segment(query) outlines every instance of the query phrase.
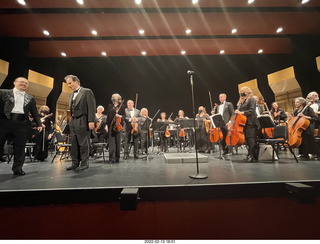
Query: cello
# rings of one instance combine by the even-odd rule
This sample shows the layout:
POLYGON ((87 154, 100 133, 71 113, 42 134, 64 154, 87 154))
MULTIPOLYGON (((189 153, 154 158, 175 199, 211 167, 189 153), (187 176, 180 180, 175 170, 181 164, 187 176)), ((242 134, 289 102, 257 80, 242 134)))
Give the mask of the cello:
MULTIPOLYGON (((223 139, 223 135, 222 131, 213 124, 212 123, 212 127, 210 131, 210 141, 211 143, 220 141, 223 139)), ((217 107, 218 105, 216 102, 215 105, 213 109, 214 111, 217 107)))
MULTIPOLYGON (((303 117, 297 116, 294 117, 289 120, 288 125, 288 144, 292 147, 290 148, 295 148, 299 147, 302 141, 302 139, 301 135, 303 131, 307 129, 310 123, 311 122, 307 119, 303 117)), ((308 107, 312 104, 309 102, 302 110, 300 113, 303 113, 306 109, 308 107)))
MULTIPOLYGON (((244 143, 245 139, 244 132, 244 127, 246 123, 247 119, 245 115, 238 114, 234 114, 231 119, 231 128, 228 132, 226 139, 226 144, 229 146, 240 146, 244 143)), ((239 104, 238 108, 238 110, 240 106, 239 104)))
MULTIPOLYGON (((136 135, 138 135, 139 131, 138 130, 138 122, 133 122, 131 123, 132 127, 131 134, 136 135)), ((135 110, 137 106, 138 93, 136 95, 135 106, 135 110)))

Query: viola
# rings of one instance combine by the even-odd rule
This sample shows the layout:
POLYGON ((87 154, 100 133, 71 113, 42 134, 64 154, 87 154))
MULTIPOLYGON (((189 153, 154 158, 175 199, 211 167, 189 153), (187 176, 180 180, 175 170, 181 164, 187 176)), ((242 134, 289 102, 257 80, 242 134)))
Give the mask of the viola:
POLYGON ((168 137, 166 138, 170 137, 171 133, 170 135, 169 128, 169 126, 167 126, 165 133, 165 137, 168 137))
POLYGON ((95 128, 95 132, 98 134, 100 134, 99 129, 101 128, 102 122, 102 118, 100 118, 96 124, 95 128))
POLYGON ((121 117, 117 117, 116 115, 117 115, 124 101, 122 101, 121 106, 120 104, 119 108, 116 108, 116 112, 113 120, 114 124, 113 127, 113 131, 117 132, 121 132, 123 128, 121 124, 121 117))
POLYGON ((226 142, 228 146, 240 146, 244 143, 245 139, 244 132, 244 127, 246 123, 247 119, 245 115, 236 114, 232 116, 231 121, 231 128, 228 132, 228 134, 226 138, 226 142))
POLYGON ((179 137, 186 137, 186 133, 185 130, 180 128, 179 133, 179 137))
MULTIPOLYGON (((288 143, 291 147, 292 148, 296 148, 300 146, 302 141, 302 139, 301 135, 303 131, 307 129, 310 123, 311 122, 307 119, 303 117, 295 116, 289 120, 288 127, 288 143)), ((311 103, 308 103, 302 110, 300 113, 303 113, 306 109, 307 107, 311 105, 311 103)))

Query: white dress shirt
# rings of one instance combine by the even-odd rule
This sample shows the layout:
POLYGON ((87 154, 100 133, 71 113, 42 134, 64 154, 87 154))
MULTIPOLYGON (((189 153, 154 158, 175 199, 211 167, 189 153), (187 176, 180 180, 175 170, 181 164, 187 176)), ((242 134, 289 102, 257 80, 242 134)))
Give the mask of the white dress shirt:
POLYGON ((309 106, 315 111, 313 112, 318 112, 319 110, 319 105, 317 103, 313 103, 313 104, 309 106))
POLYGON ((24 108, 23 110, 24 102, 25 93, 24 91, 20 91, 15 88, 13 88, 14 100, 15 100, 14 107, 11 112, 11 113, 24 114, 24 108))
POLYGON ((72 100, 74 101, 79 92, 81 88, 80 86, 78 89, 74 91, 72 100))
POLYGON ((220 104, 218 113, 222 115, 223 115, 225 105, 225 101, 224 103, 220 104))

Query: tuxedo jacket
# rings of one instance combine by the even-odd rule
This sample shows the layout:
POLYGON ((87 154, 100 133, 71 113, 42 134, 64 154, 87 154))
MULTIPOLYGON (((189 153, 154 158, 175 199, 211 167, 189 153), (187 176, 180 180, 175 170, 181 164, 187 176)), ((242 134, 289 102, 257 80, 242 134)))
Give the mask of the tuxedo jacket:
MULTIPOLYGON (((15 102, 13 91, 13 89, 0 89, 0 116, 4 116, 8 119, 10 119, 12 109, 14 108, 15 102)), ((33 96, 30 95, 26 93, 24 97, 24 107, 23 105, 24 113, 26 119, 29 119, 29 112, 32 116, 38 128, 41 126, 41 122, 39 116, 36 106, 36 102, 33 96)))
MULTIPOLYGON (((106 122, 108 126, 109 130, 111 130, 113 125, 113 120, 115 117, 116 112, 116 108, 113 103, 112 103, 108 105, 107 114, 107 120, 106 122)), ((124 123, 123 123, 125 116, 125 109, 123 104, 120 108, 120 103, 118 106, 119 109, 118 114, 122 116, 121 124, 123 127, 124 123)))
POLYGON ((69 107, 71 114, 72 117, 77 118, 82 118, 80 119, 84 122, 80 125, 87 128, 89 122, 94 122, 95 120, 96 103, 95 98, 93 93, 91 89, 81 87, 81 88, 78 94, 75 99, 76 100, 72 100, 74 93, 71 93, 70 98, 69 107))
MULTIPOLYGON (((126 108, 125 111, 125 115, 124 120, 126 124, 126 132, 131 131, 132 129, 131 122, 129 121, 131 117, 131 116, 130 112, 128 108, 126 108)), ((139 118, 140 116, 140 110, 133 108, 134 114, 133 118, 134 117, 139 118)))
MULTIPOLYGON (((225 102, 222 116, 224 121, 226 124, 230 121, 232 116, 233 116, 234 112, 234 108, 232 103, 230 102, 225 102)), ((219 113, 219 108, 221 105, 222 104, 218 105, 215 111, 215 114, 219 113)))

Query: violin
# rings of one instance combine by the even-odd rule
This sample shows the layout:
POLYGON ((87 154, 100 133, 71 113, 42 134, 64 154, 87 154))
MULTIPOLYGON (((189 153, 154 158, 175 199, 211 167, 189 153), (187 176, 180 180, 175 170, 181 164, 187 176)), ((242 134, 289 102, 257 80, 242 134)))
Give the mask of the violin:
MULTIPOLYGON (((300 146, 302 141, 302 139, 301 135, 303 131, 307 129, 310 123, 310 121, 304 117, 296 116, 289 120, 288 129, 288 143, 291 147, 292 148, 296 148, 300 146)), ((310 103, 308 103, 302 110, 300 113, 303 113, 306 109, 308 107, 312 104, 310 103)))
POLYGON ((123 100, 121 104, 118 109, 117 107, 116 109, 116 113, 113 120, 114 124, 113 127, 113 131, 116 132, 121 132, 123 128, 121 124, 121 117, 117 117, 116 115, 117 115, 124 101, 123 100))
POLYGON ((46 115, 40 119, 41 123, 44 123, 46 118, 53 116, 53 113, 49 113, 51 114, 46 115))
MULTIPOLYGON (((138 135, 139 131, 138 130, 138 123, 136 122, 132 122, 131 125, 132 127, 131 134, 136 135, 138 135)), ((136 109, 138 96, 138 92, 136 95, 135 105, 135 109, 136 109)))
POLYGON ((100 134, 99 129, 101 128, 102 122, 102 117, 101 117, 96 124, 95 129, 94 129, 97 134, 100 134))
POLYGON ((170 135, 169 128, 169 126, 167 126, 165 133, 165 137, 168 137, 166 138, 170 137, 171 133, 170 135))
POLYGON ((186 133, 185 130, 180 128, 179 133, 179 137, 186 137, 186 133))
MULTIPOLYGON (((244 132, 244 127, 246 123, 247 119, 245 115, 238 114, 234 114, 231 119, 231 128, 228 132, 226 139, 226 144, 229 146, 240 146, 244 143, 245 139, 244 132)), ((238 108, 239 110, 239 105, 238 108)))

